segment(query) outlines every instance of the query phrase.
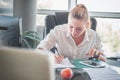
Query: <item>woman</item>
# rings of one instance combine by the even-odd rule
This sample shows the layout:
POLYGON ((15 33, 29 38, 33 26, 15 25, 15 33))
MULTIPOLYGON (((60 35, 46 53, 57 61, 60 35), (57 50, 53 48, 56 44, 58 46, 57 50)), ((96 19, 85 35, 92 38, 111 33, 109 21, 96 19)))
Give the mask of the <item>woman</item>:
POLYGON ((57 45, 56 46, 58 50, 58 51, 63 57, 58 56, 60 55, 55 55, 56 61, 57 62, 59 63, 64 57, 67 57, 71 59, 79 59, 86 60, 90 58, 95 56, 95 57, 100 60, 105 61, 106 59, 103 52, 101 43, 100 38, 97 33, 93 30, 89 28, 91 24, 90 23, 90 19, 87 8, 82 4, 80 4, 71 10, 68 16, 68 23, 66 24, 56 26, 55 28, 50 31, 50 32, 43 41, 39 44, 37 48, 40 49, 50 50, 53 46, 57 45))

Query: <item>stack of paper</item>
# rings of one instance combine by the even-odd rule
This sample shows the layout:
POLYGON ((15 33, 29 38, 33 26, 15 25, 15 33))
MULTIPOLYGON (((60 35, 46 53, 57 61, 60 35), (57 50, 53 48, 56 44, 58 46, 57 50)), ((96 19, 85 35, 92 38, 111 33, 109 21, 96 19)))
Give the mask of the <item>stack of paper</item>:
POLYGON ((120 80, 120 74, 113 69, 111 68, 84 68, 84 70, 88 73, 92 80, 120 80))

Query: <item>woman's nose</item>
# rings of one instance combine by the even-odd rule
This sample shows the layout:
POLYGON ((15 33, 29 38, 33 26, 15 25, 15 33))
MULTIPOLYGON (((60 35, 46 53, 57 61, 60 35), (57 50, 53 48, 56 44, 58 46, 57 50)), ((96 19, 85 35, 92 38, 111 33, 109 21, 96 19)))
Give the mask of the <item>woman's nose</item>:
POLYGON ((73 29, 73 34, 76 34, 77 33, 76 29, 73 29))

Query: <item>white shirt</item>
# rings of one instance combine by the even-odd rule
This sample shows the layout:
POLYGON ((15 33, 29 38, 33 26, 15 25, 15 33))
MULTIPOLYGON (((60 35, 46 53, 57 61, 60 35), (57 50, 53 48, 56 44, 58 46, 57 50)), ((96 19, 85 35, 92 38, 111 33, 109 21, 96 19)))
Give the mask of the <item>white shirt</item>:
POLYGON ((69 57, 71 59, 80 59, 85 60, 89 58, 89 56, 85 55, 91 50, 89 49, 94 48, 102 52, 103 52, 101 43, 100 38, 97 33, 93 30, 91 29, 87 29, 85 32, 85 36, 82 42, 77 46, 76 46, 75 42, 71 36, 67 24, 62 24, 64 25, 59 25, 55 27, 55 28, 51 30, 49 34, 47 35, 45 39, 41 41, 37 48, 41 48, 49 50, 54 46, 56 45, 59 52, 59 53, 65 57, 69 57))

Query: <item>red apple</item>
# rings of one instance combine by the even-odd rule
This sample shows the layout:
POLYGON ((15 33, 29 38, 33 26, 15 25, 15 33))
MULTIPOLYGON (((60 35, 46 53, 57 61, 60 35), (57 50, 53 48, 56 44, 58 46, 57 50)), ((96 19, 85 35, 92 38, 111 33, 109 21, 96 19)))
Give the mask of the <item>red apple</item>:
POLYGON ((72 78, 73 74, 73 72, 71 68, 64 68, 66 69, 62 69, 60 75, 61 73, 61 77, 65 79, 69 79, 72 78))

